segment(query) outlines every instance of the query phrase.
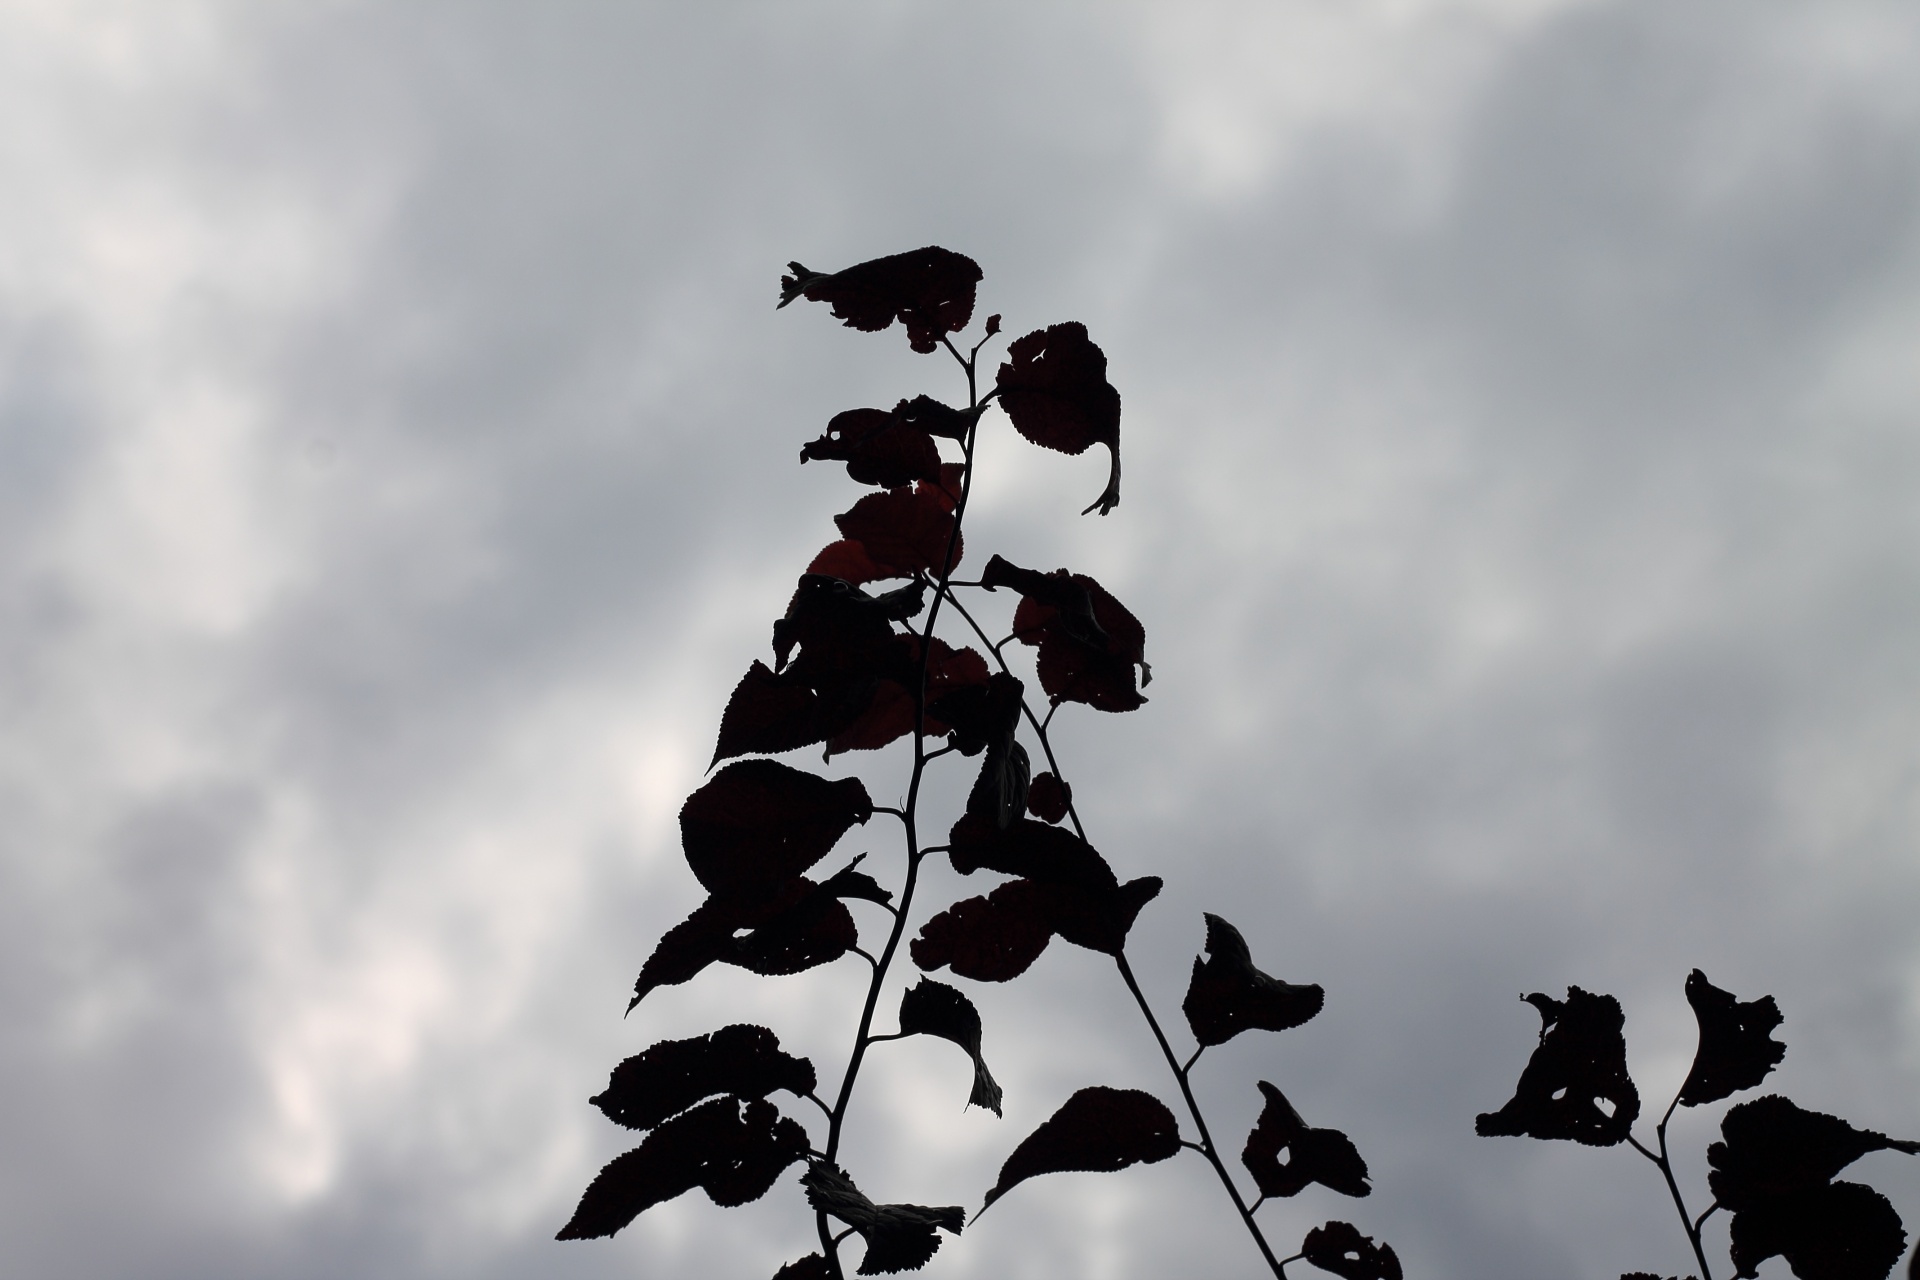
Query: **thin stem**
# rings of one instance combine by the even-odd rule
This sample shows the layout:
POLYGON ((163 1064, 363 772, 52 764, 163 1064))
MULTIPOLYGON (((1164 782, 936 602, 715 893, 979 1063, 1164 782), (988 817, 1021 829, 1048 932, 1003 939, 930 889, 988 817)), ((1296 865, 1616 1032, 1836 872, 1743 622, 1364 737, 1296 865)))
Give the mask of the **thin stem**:
POLYGON ((1283 1266, 1266 1241, 1231 1176, 1219 1156, 1187 1080, 1123 953, 1115 956, 1116 964, 1124 981, 1149 1025, 1178 1083, 1189 1112, 1202 1141, 1202 1152, 1214 1168, 1229 1197, 1274 1275, 1284 1280, 1285 1274, 1283 1266))
POLYGON ((860 956, 864 959, 871 965, 877 968, 879 963, 871 954, 856 944, 850 947, 849 951, 860 956))
POLYGON ((1203 1044, 1198 1046, 1193 1054, 1179 1070, 1180 1074, 1184 1078, 1189 1074, 1193 1066, 1204 1052, 1207 1046, 1203 1044))
POLYGON ((888 814, 904 820, 906 816, 903 810, 897 807, 874 805, 873 812, 877 814, 888 814))
POLYGON ((1250 1214, 1257 1213, 1269 1197, 1263 1193, 1249 1207, 1248 1211, 1250 1214))
POLYGON ((898 1032, 890 1034, 870 1035, 866 1038, 868 1044, 901 1039, 917 1033, 898 1032))
POLYGON ((1708 1217, 1721 1208, 1721 1203, 1717 1199, 1694 1220, 1694 1231, 1699 1231, 1708 1217))
POLYGON ((1717 1205, 1711 1206, 1696 1220, 1690 1215, 1673 1171, 1665 1132, 1679 1101, 1677 1094, 1656 1127, 1658 1153, 1651 1150, 1630 1134, 1626 1138, 1631 1146, 1659 1168, 1668 1188, 1676 1210, 1700 1268, 1701 1280, 1713 1280, 1701 1238, 1701 1226, 1717 1205))
POLYGON ((831 1119, 832 1112, 830 1107, 815 1093, 811 1091, 802 1096, 807 1100, 816 1104, 825 1116, 831 1119))

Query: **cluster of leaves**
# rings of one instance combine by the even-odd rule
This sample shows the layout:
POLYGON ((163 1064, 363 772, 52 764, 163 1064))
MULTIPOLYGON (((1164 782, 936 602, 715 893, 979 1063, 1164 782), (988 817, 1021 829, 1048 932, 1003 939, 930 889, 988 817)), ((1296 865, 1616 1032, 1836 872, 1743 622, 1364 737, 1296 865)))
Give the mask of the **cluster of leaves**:
MULTIPOLYGON (((1713 1280, 1701 1234, 1706 1219, 1718 1210, 1730 1213, 1729 1250, 1735 1276, 1751 1280, 1765 1260, 1781 1256, 1800 1280, 1885 1280, 1904 1252, 1906 1238, 1901 1219, 1886 1198, 1868 1186, 1834 1179, 1862 1155, 1884 1150, 1920 1153, 1920 1143, 1895 1140, 1772 1094, 1733 1106, 1721 1118, 1722 1139, 1708 1147, 1710 1206, 1697 1217, 1690 1217, 1669 1158, 1666 1130, 1676 1108, 1706 1105, 1758 1086, 1783 1058, 1787 1047, 1771 1036, 1784 1020, 1772 996, 1746 1002, 1713 985, 1698 968, 1686 980, 1685 993, 1699 1026, 1698 1046, 1691 1068, 1657 1127, 1651 1149, 1632 1136, 1640 1099, 1627 1069, 1623 1011, 1617 999, 1571 987, 1564 1002, 1538 992, 1524 997, 1542 1016, 1541 1036, 1511 1100, 1499 1110, 1476 1118, 1480 1135, 1567 1139, 1596 1147, 1628 1143, 1661 1169, 1704 1279, 1713 1280)), ((1652 1273, 1634 1272, 1621 1280, 1660 1280, 1652 1273)))

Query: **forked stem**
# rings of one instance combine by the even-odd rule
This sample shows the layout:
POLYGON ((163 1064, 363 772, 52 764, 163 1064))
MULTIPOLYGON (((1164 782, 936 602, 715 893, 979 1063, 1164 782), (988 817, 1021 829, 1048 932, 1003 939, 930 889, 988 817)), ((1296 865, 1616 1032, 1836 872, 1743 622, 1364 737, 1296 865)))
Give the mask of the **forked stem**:
POLYGON ((1679 1102, 1678 1093, 1656 1126, 1657 1154, 1629 1134, 1627 1139, 1631 1146, 1655 1164, 1663 1176, 1701 1272, 1701 1280, 1713 1280, 1702 1242, 1701 1227, 1718 1205, 1717 1201, 1696 1219, 1690 1215, 1674 1174, 1667 1141, 1667 1126, 1679 1102))

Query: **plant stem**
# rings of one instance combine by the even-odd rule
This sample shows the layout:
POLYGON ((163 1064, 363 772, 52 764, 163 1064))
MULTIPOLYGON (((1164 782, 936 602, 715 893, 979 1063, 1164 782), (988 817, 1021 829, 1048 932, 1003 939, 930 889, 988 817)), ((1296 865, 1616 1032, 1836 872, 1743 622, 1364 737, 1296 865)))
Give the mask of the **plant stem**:
POLYGON ((1701 1240, 1701 1226, 1712 1211, 1711 1207, 1696 1220, 1690 1215, 1672 1169, 1666 1134, 1668 1124, 1679 1102, 1677 1095, 1656 1127, 1656 1134, 1659 1150, 1657 1155, 1629 1134, 1627 1140, 1633 1147, 1657 1166, 1664 1178, 1701 1272, 1701 1280, 1713 1280, 1701 1240))

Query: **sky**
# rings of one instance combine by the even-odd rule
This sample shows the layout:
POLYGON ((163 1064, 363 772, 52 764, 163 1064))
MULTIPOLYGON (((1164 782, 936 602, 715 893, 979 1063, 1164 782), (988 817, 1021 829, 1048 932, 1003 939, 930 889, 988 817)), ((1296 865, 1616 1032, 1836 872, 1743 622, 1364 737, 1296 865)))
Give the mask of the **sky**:
MULTIPOLYGON (((1320 1018, 1210 1052, 1195 1077, 1216 1136, 1236 1151, 1268 1079, 1367 1157, 1376 1191, 1360 1202, 1317 1188, 1260 1212, 1277 1242, 1336 1217, 1394 1245, 1411 1277, 1604 1277, 1693 1266, 1656 1172, 1631 1152, 1473 1136, 1473 1117, 1507 1100, 1539 1025, 1518 994, 1577 986, 1619 996, 1641 1094, 1663 1109, 1694 1051, 1686 973, 1783 1008, 1781 1093, 1869 1128, 1920 1137, 1920 12, 1907 3, 1600 0, 1266 0, 1260 3, 248 3, 10 0, 0 18, 0 1271, 37 1280, 765 1276, 814 1245, 794 1177, 746 1209, 683 1196, 606 1242, 553 1242, 589 1177, 633 1140, 586 1104, 616 1062, 658 1040, 760 1021, 837 1082, 866 973, 856 960, 782 980, 717 969, 620 1014, 652 941, 698 902, 675 817, 703 775, 721 707, 855 486, 795 455, 838 410, 965 390, 950 362, 773 302, 787 260, 826 270, 932 243, 974 256, 1009 333, 1083 320, 1123 396, 1124 503, 1108 518, 1078 515, 1105 479, 1104 457, 1045 455, 987 416, 967 556, 1091 572, 1144 621, 1152 701, 1126 716, 1065 709, 1054 734, 1091 839, 1122 874, 1166 877, 1129 947, 1150 997, 1171 1025, 1209 910, 1235 922, 1264 970, 1327 988, 1320 1018)), ((876 1045, 850 1118, 846 1164, 876 1199, 976 1206, 1014 1144, 1082 1085, 1175 1090, 1105 958, 1058 943, 1016 984, 971 984, 1007 1116, 963 1109, 970 1067, 950 1045, 876 1045)), ((943 1248, 929 1276, 1240 1278, 1260 1266, 1208 1169, 1192 1154, 1120 1174, 1036 1178, 943 1248)), ((1718 1106, 1675 1119, 1680 1178, 1699 1206, 1718 1106)), ((1854 1169, 1920 1222, 1920 1162, 1883 1152, 1854 1169)), ((827 766, 898 795, 904 746, 827 766)), ((925 910, 984 890, 933 862, 925 910)), ((899 874, 879 826, 842 845, 899 874)), ((952 808, 968 779, 955 767, 930 798, 952 808)))

